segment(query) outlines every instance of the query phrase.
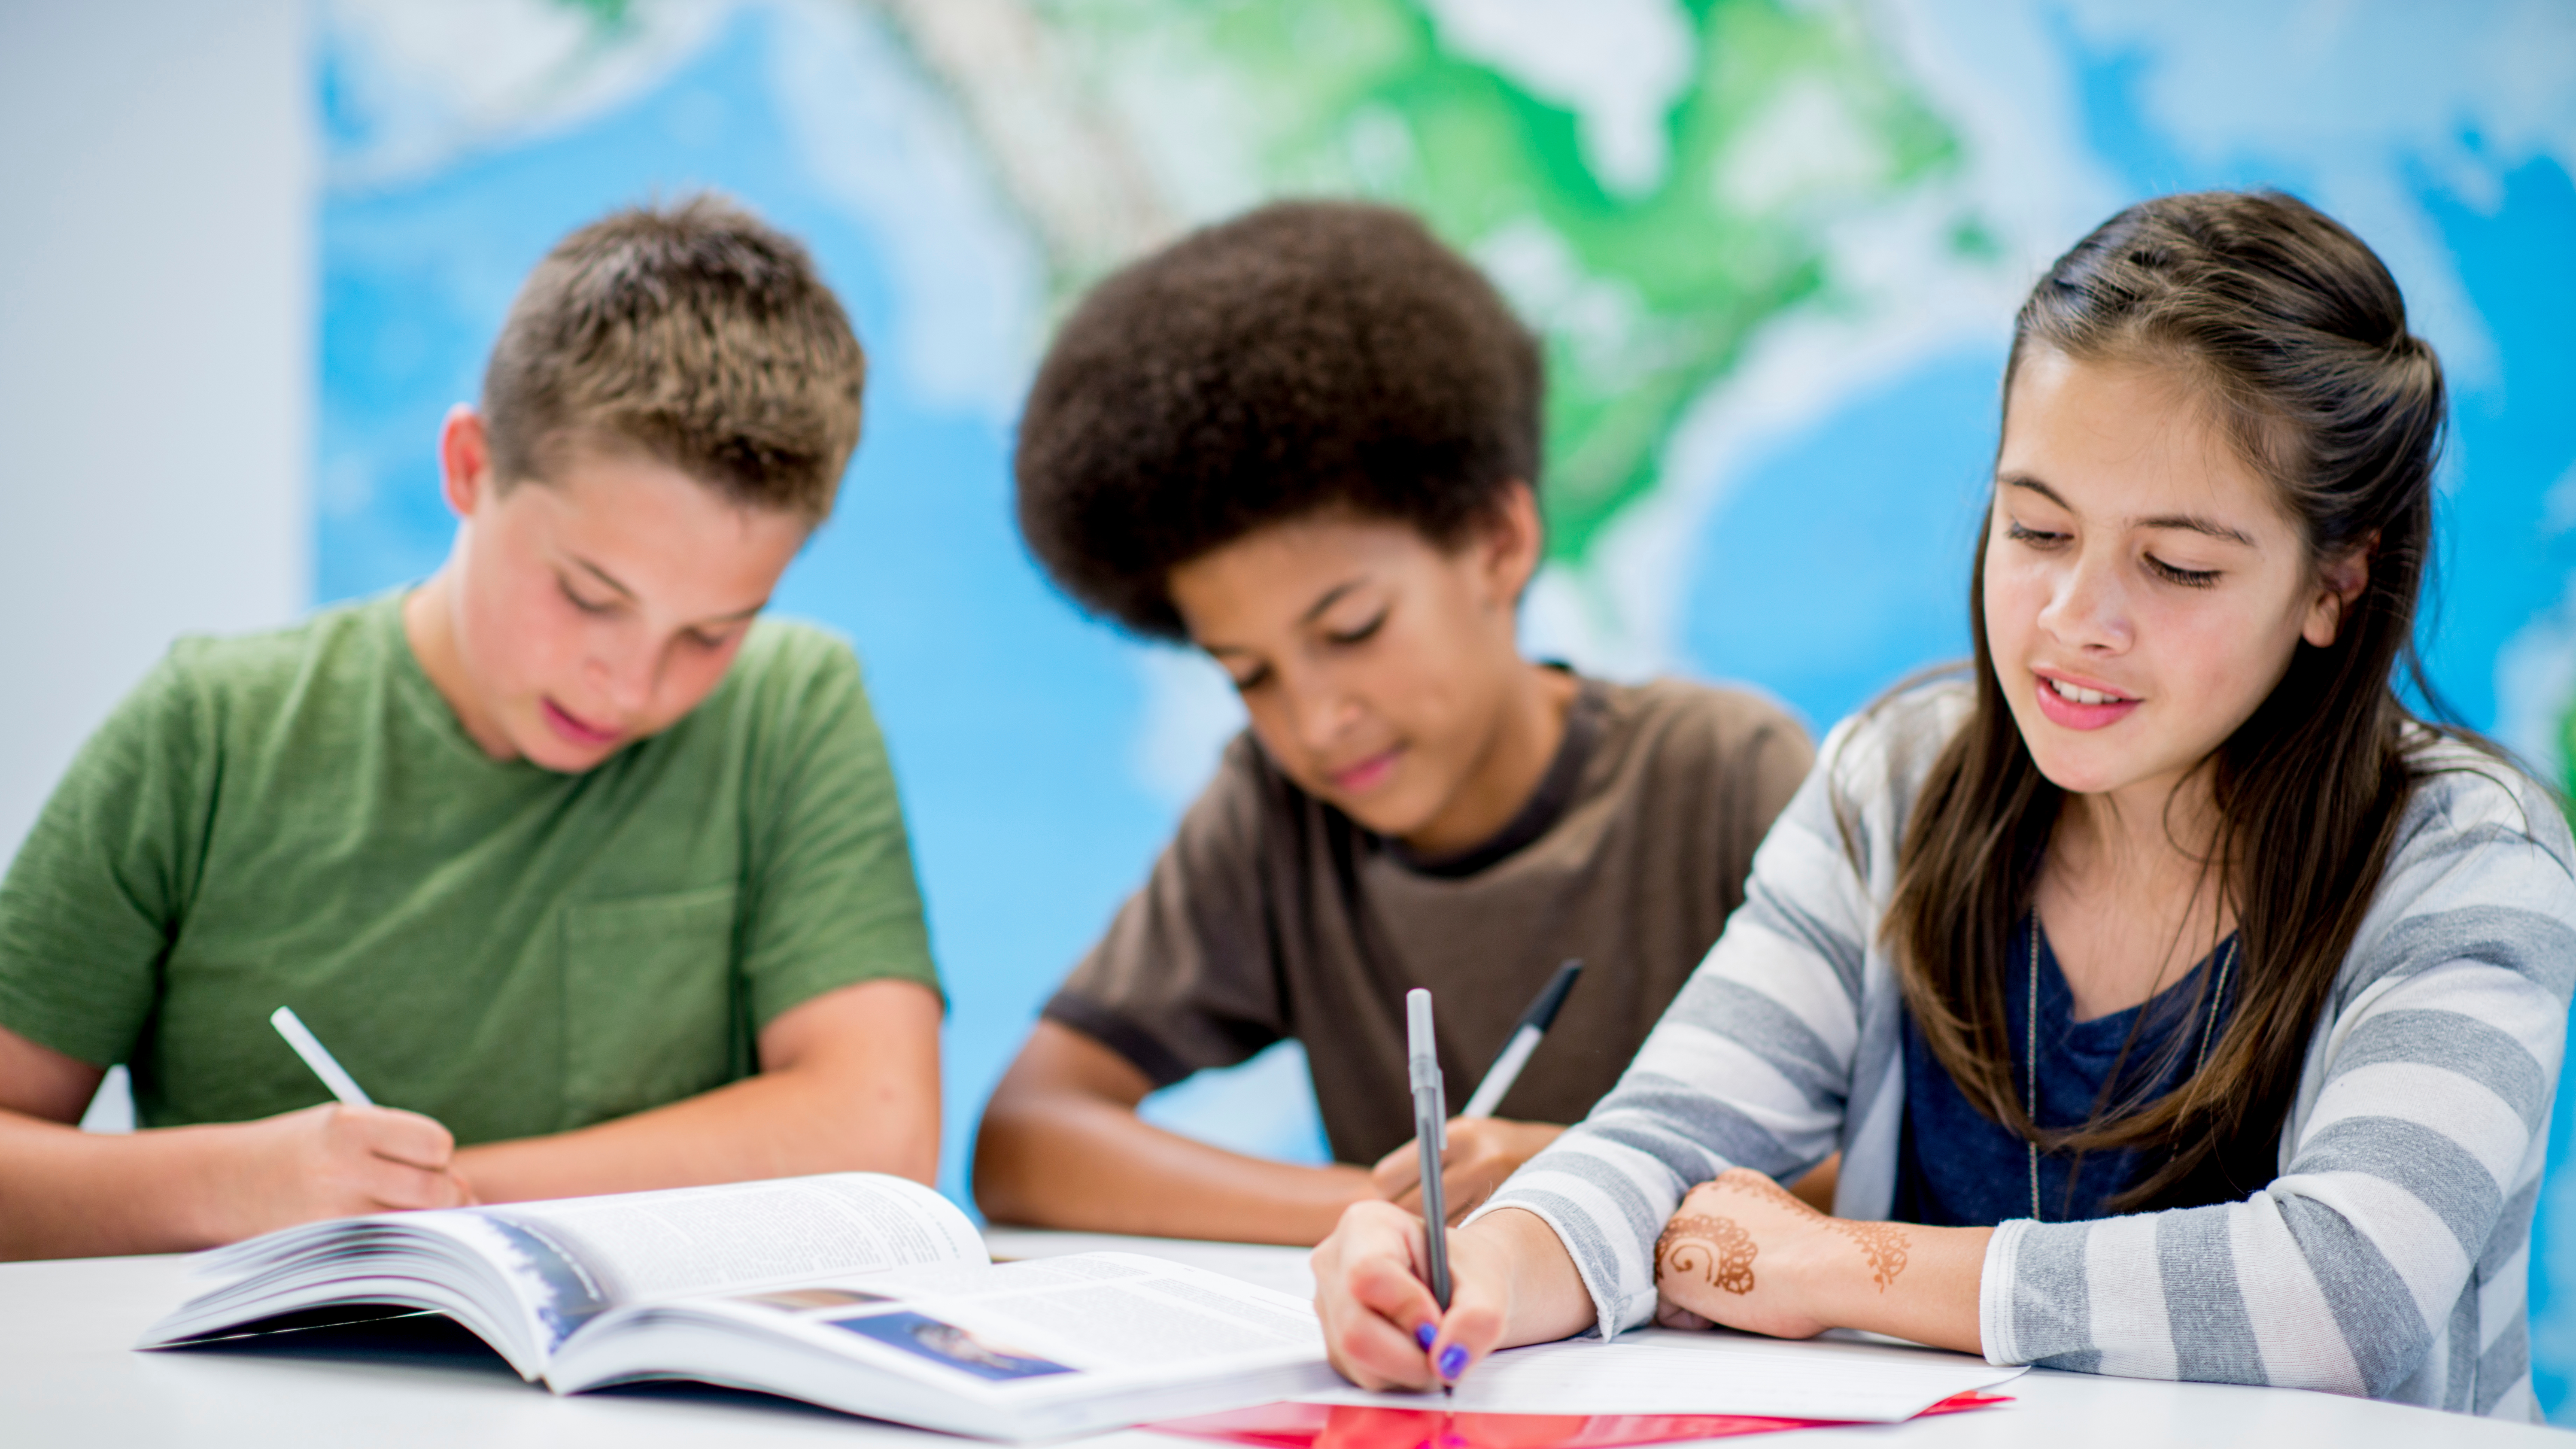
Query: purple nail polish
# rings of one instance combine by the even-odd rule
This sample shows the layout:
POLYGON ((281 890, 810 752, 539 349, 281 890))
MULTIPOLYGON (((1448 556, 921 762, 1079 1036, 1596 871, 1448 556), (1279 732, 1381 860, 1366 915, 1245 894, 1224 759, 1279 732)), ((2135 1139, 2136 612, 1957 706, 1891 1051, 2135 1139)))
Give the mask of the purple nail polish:
POLYGON ((1427 1352, 1436 1338, 1436 1330, 1433 1324, 1426 1322, 1417 1326, 1414 1335, 1418 1344, 1427 1352))
POLYGON ((1455 1380, 1467 1365, 1468 1353, 1461 1345, 1452 1344, 1441 1353, 1438 1360, 1438 1368, 1442 1379, 1455 1380))

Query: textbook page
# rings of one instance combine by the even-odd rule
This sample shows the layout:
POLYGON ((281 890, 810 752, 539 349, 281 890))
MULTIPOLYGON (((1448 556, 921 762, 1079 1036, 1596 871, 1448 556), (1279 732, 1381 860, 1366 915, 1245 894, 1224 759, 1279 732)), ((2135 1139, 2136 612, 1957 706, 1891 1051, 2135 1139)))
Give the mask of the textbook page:
POLYGON ((1470 1368, 1451 1399, 1417 1393, 1371 1393, 1349 1388, 1307 1396, 1313 1402, 1418 1408, 1432 1405, 1458 1412, 1663 1415, 1720 1414, 1823 1420, 1890 1422, 1906 1419, 1958 1393, 1992 1388, 2025 1372, 2021 1367, 1997 1367, 1967 1355, 1926 1348, 1824 1340, 1790 1341, 1720 1330, 1690 1332, 1648 1328, 1623 1333, 1609 1343, 1590 1338, 1505 1350, 1470 1368))
POLYGON ((536 1377, 551 1355, 587 1323, 618 1305, 674 1295, 756 1289, 764 1284, 847 1276, 924 1263, 985 1263, 982 1242, 962 1212, 928 1189, 899 1177, 854 1173, 596 1197, 340 1219, 286 1229, 209 1253, 198 1266, 203 1290, 146 1332, 138 1347, 163 1347, 276 1315, 336 1305, 395 1304, 449 1314, 492 1344, 525 1376, 536 1377))
POLYGON ((986 1263, 981 1238, 958 1209, 934 1192, 906 1179, 874 1174, 844 1174, 495 1206, 445 1214, 441 1226, 505 1267, 535 1311, 549 1350, 609 1307, 648 1300, 866 1274, 920 1263, 986 1263))
POLYGON ((939 1319, 986 1339, 1009 1342, 1020 1354, 1066 1368, 1147 1381, 1170 1377, 1199 1377, 1232 1361, 1271 1362, 1324 1353, 1320 1326, 1310 1304, 1281 1293, 1174 1262, 1129 1254, 1090 1254, 982 1267, 938 1266, 900 1270, 870 1279, 869 1288, 899 1301, 906 1317, 939 1319))
POLYGON ((685 1377, 770 1392, 877 1418, 999 1438, 1052 1437, 1296 1397, 1336 1384, 1311 1306, 1298 1298, 1173 1262, 1123 1255, 1084 1256, 992 1265, 945 1263, 718 1296, 654 1300, 612 1311, 572 1338, 545 1377, 560 1393, 655 1377, 685 1377))

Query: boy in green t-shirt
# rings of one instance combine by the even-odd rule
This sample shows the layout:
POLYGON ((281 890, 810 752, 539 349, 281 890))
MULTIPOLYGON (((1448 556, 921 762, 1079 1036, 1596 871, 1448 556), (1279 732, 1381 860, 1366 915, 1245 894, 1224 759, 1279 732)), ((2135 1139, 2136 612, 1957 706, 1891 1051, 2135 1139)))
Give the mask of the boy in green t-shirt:
POLYGON ((445 497, 460 519, 450 558, 426 583, 262 636, 181 642, 83 748, 0 883, 0 1252, 21 1257, 191 1249, 322 1216, 864 1168, 932 1178, 937 1148, 939 997, 895 789, 848 647, 809 629, 754 620, 832 499, 858 435, 864 354, 798 244, 721 202, 616 213, 559 243, 522 288, 488 364, 481 408, 455 408, 439 439, 445 497), (336 1106, 266 1020, 291 1005, 383 1108, 336 1106), (109 1063, 129 1063, 142 1132, 83 1135, 73 1125, 109 1063))

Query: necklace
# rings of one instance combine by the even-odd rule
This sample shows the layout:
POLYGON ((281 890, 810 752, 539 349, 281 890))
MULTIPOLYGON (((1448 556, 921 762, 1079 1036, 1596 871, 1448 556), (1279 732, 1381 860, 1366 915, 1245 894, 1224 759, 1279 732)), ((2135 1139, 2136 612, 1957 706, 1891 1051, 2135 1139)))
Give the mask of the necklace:
MULTIPOLYGON (((2036 1108, 2036 1013, 2039 981, 2040 923, 2035 905, 2029 914, 2028 988, 2026 1000, 2025 1110, 2032 1134, 2026 1138, 2031 1198, 2031 1219, 2045 1222, 2041 1207, 2036 1108)), ((2238 953, 2240 941, 2231 934, 2226 953, 2221 957, 2210 994, 2210 1004, 2194 1065, 2195 1076, 2205 1066, 2232 964, 2238 953)))

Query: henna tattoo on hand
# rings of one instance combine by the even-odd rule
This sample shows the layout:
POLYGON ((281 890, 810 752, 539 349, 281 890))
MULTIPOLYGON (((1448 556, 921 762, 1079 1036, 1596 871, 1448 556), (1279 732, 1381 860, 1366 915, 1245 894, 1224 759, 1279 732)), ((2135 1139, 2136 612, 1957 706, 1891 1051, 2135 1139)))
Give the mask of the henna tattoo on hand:
POLYGON ((1829 1221, 1834 1230, 1852 1239, 1860 1249, 1872 1270, 1874 1283, 1883 1294, 1907 1266, 1910 1239, 1898 1224, 1887 1222, 1834 1219, 1829 1221))
POLYGON ((1760 1251, 1749 1233, 1731 1219, 1689 1214, 1673 1217, 1655 1245, 1656 1275, 1701 1273, 1712 1286, 1738 1296, 1751 1293, 1756 1287, 1752 1264, 1760 1251))
MULTIPOLYGON (((1693 1190, 1691 1196, 1705 1204, 1707 1194, 1730 1193, 1752 1198, 1805 1220, 1821 1223, 1854 1242, 1871 1271, 1873 1283, 1883 1294, 1908 1265, 1910 1240, 1901 1225, 1885 1222, 1845 1220, 1823 1214, 1765 1175, 1748 1170, 1734 1169, 1693 1190)), ((1685 1220, 1733 1224, 1729 1218, 1675 1218, 1676 1225, 1685 1220)), ((1747 1253, 1748 1292, 1750 1279, 1747 1253)))

